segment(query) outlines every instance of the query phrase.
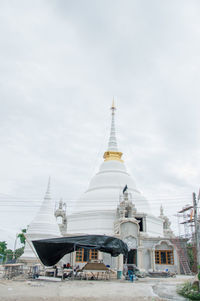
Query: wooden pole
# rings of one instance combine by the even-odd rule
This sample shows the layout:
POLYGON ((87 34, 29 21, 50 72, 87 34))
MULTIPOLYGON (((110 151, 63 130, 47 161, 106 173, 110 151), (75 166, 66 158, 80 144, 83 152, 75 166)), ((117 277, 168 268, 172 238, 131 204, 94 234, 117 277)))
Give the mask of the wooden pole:
POLYGON ((31 243, 30 241, 27 236, 27 235, 24 234, 24 235, 26 239, 26 240, 31 248, 36 257, 39 261, 45 270, 45 266, 40 259, 37 253, 33 247, 32 245, 32 241, 31 243))
MULTIPOLYGON (((196 245, 197 261, 197 269, 199 275, 200 257, 199 240, 199 225, 197 219, 198 218, 197 213, 197 206, 196 195, 197 194, 193 193, 193 199, 194 213, 194 217, 195 233, 195 239, 196 245)), ((198 285, 198 290, 200 290, 200 285, 198 285)))

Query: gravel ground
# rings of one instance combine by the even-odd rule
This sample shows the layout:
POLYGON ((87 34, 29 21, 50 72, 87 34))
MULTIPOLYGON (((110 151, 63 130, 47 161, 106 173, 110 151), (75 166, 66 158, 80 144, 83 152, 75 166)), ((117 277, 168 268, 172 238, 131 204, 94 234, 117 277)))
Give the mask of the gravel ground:
POLYGON ((160 279, 145 278, 133 283, 126 281, 119 280, 103 281, 72 281, 58 282, 36 281, 24 281, 2 280, 0 282, 0 301, 39 301, 43 300, 50 301, 98 301, 102 300, 113 301, 130 301, 134 300, 147 301, 156 301, 175 300, 177 301, 186 299, 177 295, 176 292, 176 285, 182 283, 192 277, 178 277, 174 278, 160 279))

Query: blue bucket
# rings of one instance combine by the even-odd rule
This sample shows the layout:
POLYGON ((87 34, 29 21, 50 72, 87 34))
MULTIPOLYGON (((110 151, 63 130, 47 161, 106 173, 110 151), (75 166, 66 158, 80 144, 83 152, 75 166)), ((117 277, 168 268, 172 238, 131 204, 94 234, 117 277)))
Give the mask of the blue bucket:
POLYGON ((122 277, 122 271, 117 271, 117 279, 121 279, 122 277))

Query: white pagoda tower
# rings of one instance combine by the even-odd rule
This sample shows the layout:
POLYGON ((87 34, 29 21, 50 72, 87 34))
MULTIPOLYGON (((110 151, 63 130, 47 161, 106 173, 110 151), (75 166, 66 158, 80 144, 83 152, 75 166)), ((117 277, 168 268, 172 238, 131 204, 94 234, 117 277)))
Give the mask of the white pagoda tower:
MULTIPOLYGON (((113 235, 113 225, 116 213, 116 209, 120 201, 120 196, 122 196, 123 189, 127 184, 129 194, 132 194, 133 202, 138 212, 151 214, 151 210, 147 200, 144 197, 137 188, 133 180, 128 172, 122 159, 122 152, 119 151, 116 138, 115 123, 115 114, 116 108, 113 100, 111 111, 112 112, 111 119, 111 128, 107 151, 104 154, 104 161, 101 165, 99 171, 92 179, 87 190, 77 202, 72 214, 68 216, 68 234, 72 234, 76 233, 83 234, 100 234, 113 235)), ((162 224, 157 220, 156 230, 151 231, 151 227, 148 227, 149 235, 162 235, 162 224)))
POLYGON ((26 236, 27 238, 23 255, 20 257, 20 261, 27 262, 35 262, 36 260, 36 256, 34 252, 34 248, 31 242, 33 240, 44 239, 51 238, 60 237, 61 235, 58 224, 57 225, 56 219, 54 215, 54 209, 55 205, 51 197, 50 190, 50 177, 49 179, 46 194, 45 194, 43 202, 37 214, 33 220, 28 227, 27 233, 26 236))
MULTIPOLYGON (((85 235, 90 234, 115 236, 127 243, 129 252, 128 253, 127 264, 137 265, 140 269, 149 270, 163 270, 167 269, 174 272, 179 272, 178 254, 170 240, 173 234, 169 227, 169 223, 165 223, 166 220, 164 216, 157 217, 152 213, 148 202, 137 188, 132 178, 128 172, 122 159, 122 152, 119 151, 116 138, 115 123, 115 114, 116 108, 113 101, 111 109, 111 128, 108 147, 103 156, 104 160, 95 176, 91 179, 88 189, 77 202, 72 213, 67 218, 67 235, 85 235)), ((113 260, 105 253, 101 252, 95 256, 114 269, 123 270, 124 259, 122 254, 118 259, 113 260)), ((73 261, 79 264, 84 264, 84 257, 74 255, 73 261)), ((83 249, 81 254, 85 253, 83 249)))

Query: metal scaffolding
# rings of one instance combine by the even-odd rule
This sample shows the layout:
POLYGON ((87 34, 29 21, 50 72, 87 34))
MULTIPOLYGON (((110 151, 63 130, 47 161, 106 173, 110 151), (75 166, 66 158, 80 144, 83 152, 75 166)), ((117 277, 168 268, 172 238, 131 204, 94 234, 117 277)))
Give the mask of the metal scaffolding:
MULTIPOLYGON (((186 246, 182 245, 182 255, 181 253, 182 260, 185 266, 184 260, 185 261, 186 261, 186 257, 188 257, 188 253, 193 254, 192 256, 193 258, 193 262, 192 262, 190 257, 190 268, 191 268, 193 272, 197 272, 197 244, 196 235, 198 235, 196 230, 195 223, 195 217, 197 214, 195 215, 195 203, 191 204, 193 205, 189 204, 185 205, 180 211, 178 211, 176 215, 178 222, 179 236, 175 239, 178 240, 184 240, 186 241, 185 245, 186 246), (182 229, 185 231, 181 231, 181 225, 183 227, 182 229), (183 253, 185 254, 183 257, 183 253)), ((183 266, 183 270, 187 270, 188 271, 187 267, 183 266)), ((178 241, 174 242, 176 245, 178 241)))
POLYGON ((193 240, 194 232, 194 210, 193 205, 185 205, 179 212, 178 210, 178 214, 177 214, 181 220, 180 225, 183 225, 184 227, 184 233, 183 237, 188 239, 191 243, 194 243, 194 238, 193 240))

